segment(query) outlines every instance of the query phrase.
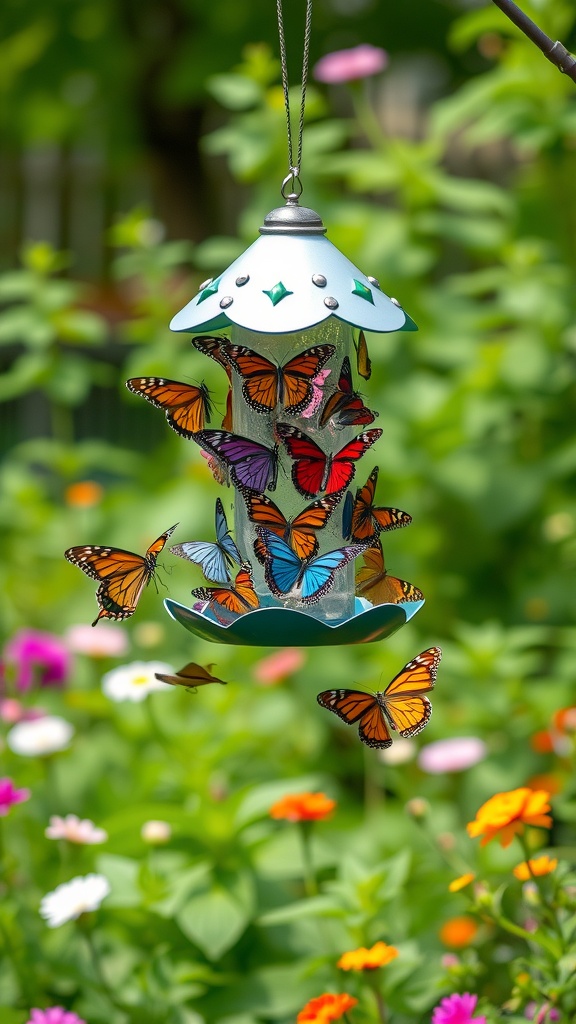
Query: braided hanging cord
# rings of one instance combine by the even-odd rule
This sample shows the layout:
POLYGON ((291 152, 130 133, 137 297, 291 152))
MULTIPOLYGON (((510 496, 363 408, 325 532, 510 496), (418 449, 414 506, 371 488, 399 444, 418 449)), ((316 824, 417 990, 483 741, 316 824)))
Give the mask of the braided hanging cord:
POLYGON ((300 176, 302 154, 304 119, 307 81, 308 75, 312 9, 312 0, 306 0, 306 10, 303 49, 300 110, 299 114, 297 148, 296 161, 294 161, 287 64, 283 14, 282 0, 276 0, 283 91, 286 115, 288 155, 288 174, 283 181, 281 191, 284 198, 288 198, 284 191, 290 185, 290 195, 298 197, 302 194, 302 186, 300 176))

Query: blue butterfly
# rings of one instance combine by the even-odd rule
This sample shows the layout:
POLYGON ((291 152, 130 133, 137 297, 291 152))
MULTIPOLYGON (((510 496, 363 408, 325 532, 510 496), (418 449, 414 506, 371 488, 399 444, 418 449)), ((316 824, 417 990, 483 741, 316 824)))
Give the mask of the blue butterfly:
POLYGON ((215 527, 216 543, 199 541, 187 542, 170 547, 171 552, 178 556, 192 561, 200 566, 206 579, 215 582, 230 582, 231 576, 228 567, 235 562, 241 564, 243 560, 238 549, 229 532, 226 518, 221 500, 217 498, 215 509, 215 527))
POLYGON ((268 530, 260 529, 257 532, 265 550, 265 577, 268 587, 275 596, 283 596, 295 589, 300 589, 298 598, 302 603, 314 604, 333 587, 336 572, 364 551, 365 545, 353 545, 325 553, 313 558, 301 559, 284 540, 268 530))

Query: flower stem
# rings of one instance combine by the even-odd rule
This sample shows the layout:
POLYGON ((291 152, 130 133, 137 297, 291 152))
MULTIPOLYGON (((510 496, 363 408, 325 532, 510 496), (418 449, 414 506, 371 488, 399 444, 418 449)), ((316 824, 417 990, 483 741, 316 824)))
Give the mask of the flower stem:
POLYGON ((101 990, 115 1008, 121 1010, 122 1006, 116 999, 114 994, 104 974, 99 955, 94 939, 93 931, 89 923, 80 917, 79 922, 81 932, 84 937, 89 953, 91 965, 98 984, 101 990))
POLYGON ((301 840, 301 844, 304 884, 305 892, 308 897, 318 895, 318 886, 316 876, 314 871, 311 845, 312 829, 312 822, 308 821, 302 821, 298 823, 301 840))
POLYGON ((383 130, 367 93, 366 83, 351 82, 350 87, 356 119, 367 140, 376 151, 382 151, 386 146, 386 140, 383 130))
POLYGON ((522 849, 526 866, 531 879, 537 889, 541 903, 544 919, 557 934, 561 947, 562 953, 566 952, 565 941, 561 925, 554 907, 547 902, 540 879, 533 871, 530 860, 530 852, 524 835, 517 835, 518 841, 522 849))
POLYGON ((382 994, 377 985, 372 985, 377 1008, 378 1018, 381 1024, 386 1024, 387 1018, 385 1005, 382 994))

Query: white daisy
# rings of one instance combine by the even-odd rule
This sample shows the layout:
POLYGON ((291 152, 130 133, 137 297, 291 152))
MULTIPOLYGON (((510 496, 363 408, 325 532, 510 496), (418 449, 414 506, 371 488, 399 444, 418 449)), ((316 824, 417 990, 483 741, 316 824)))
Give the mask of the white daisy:
POLYGON ((125 666, 118 667, 106 673, 102 679, 102 689, 105 695, 115 702, 125 701, 140 702, 144 700, 150 692, 161 690, 172 690, 171 686, 156 679, 155 673, 174 674, 174 668, 166 663, 155 661, 144 662, 138 661, 125 666))
POLYGON ((6 739, 7 744, 12 751, 23 756, 46 756, 68 748, 75 731, 73 725, 59 716, 47 715, 34 720, 18 722, 8 733, 6 739))
POLYGON ((97 844, 105 842, 108 838, 108 834, 104 829, 96 827, 90 819, 79 819, 75 814, 70 814, 65 817, 51 816, 49 825, 45 831, 46 837, 52 839, 63 839, 76 844, 97 844))
POLYGON ((84 913, 97 910, 103 899, 110 893, 110 884, 105 876, 98 874, 92 873, 85 876, 79 876, 66 883, 61 884, 54 890, 43 897, 40 906, 40 915, 45 919, 48 926, 53 928, 75 919, 84 913))

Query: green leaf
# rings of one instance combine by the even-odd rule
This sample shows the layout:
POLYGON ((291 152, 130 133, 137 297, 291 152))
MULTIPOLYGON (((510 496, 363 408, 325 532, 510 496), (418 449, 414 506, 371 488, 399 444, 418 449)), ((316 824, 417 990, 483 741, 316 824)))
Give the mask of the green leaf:
POLYGON ((328 896, 320 896, 294 902, 267 912, 259 917, 257 923, 263 926, 273 926, 290 922, 312 916, 324 917, 329 916, 342 916, 343 912, 336 902, 328 896))
POLYGON ((104 904, 108 907, 133 907, 141 904, 141 895, 138 883, 140 865, 138 861, 122 856, 110 854, 101 854, 97 861, 97 870, 107 878, 111 886, 111 891, 104 904))
POLYGON ((216 888, 190 900, 176 916, 176 921, 186 936, 198 946, 212 960, 217 960, 220 956, 234 945, 248 924, 249 916, 243 908, 224 890, 216 888))
POLYGON ((263 97, 263 91, 258 82, 243 75, 235 74, 220 74, 210 76, 206 83, 206 88, 221 105, 231 110, 247 110, 259 104, 263 97))

